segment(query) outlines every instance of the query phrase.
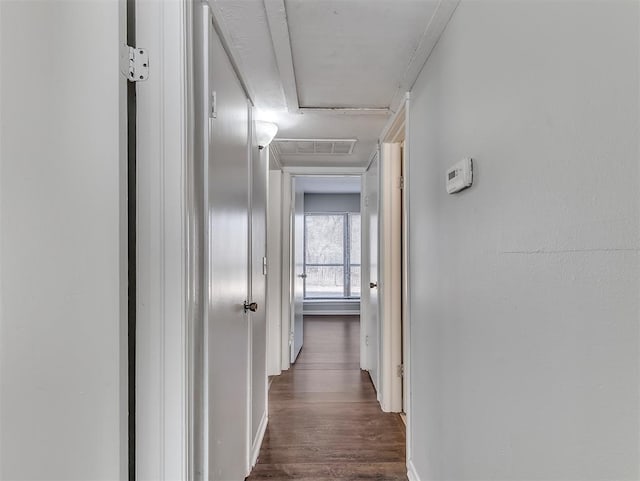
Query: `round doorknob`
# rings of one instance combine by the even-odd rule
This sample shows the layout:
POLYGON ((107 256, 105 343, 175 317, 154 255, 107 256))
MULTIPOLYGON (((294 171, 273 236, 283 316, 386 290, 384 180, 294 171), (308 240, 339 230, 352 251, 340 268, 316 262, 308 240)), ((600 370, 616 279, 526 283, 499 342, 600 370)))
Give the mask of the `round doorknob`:
POLYGON ((298 277, 303 279, 307 278, 307 274, 305 273, 301 273, 303 274, 299 274, 298 277))
POLYGON ((256 312, 258 309, 258 304, 255 302, 253 302, 249 303, 245 301, 244 306, 245 313, 247 311, 256 312))
POLYGON ((377 283, 371 282, 369 284, 370 289, 371 287, 372 289, 377 287, 377 283))

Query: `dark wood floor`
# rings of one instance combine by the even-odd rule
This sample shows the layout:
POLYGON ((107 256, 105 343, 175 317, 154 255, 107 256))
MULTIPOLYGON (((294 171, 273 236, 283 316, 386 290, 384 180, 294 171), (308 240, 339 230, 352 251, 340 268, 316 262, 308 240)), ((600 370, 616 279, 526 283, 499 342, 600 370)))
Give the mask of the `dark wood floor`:
POLYGON ((269 394, 269 423, 257 464, 248 480, 350 481, 363 480, 406 481, 405 452, 405 428, 398 414, 383 413, 380 409, 368 373, 359 370, 359 319, 353 316, 335 317, 307 317, 305 319, 303 349, 294 367, 273 379, 269 394))

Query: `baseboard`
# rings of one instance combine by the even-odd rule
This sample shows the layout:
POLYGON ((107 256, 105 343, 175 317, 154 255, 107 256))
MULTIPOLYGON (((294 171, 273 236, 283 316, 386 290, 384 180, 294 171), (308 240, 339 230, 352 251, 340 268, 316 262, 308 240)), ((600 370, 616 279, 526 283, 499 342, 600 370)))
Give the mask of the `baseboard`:
POLYGON ((359 316, 361 311, 357 310, 321 310, 315 311, 317 310, 304 310, 302 315, 313 316, 325 316, 323 315, 332 316, 346 316, 350 315, 359 316))
POLYGON ((407 465, 407 476, 409 481, 421 481, 413 464, 412 460, 408 460, 407 465))
POLYGON ((268 423, 268 418, 266 410, 263 414, 251 451, 251 468, 253 468, 257 461, 261 447, 268 423))

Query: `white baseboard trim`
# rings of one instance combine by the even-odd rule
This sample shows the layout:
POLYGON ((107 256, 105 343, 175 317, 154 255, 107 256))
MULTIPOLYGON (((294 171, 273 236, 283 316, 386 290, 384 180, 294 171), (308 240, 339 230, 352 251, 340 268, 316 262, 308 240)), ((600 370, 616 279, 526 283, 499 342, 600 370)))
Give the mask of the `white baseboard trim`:
POLYGON ((268 422, 267 412, 265 411, 263 414, 251 451, 251 459, 250 457, 251 464, 251 468, 255 467, 259 454, 260 450, 266 430, 268 422))
POLYGON ((408 460, 407 463, 407 476, 409 481, 421 481, 413 464, 412 460, 408 460))
POLYGON ((314 315, 321 316, 326 315, 337 316, 360 315, 360 310, 317 310, 319 311, 313 310, 304 310, 302 315, 314 315))

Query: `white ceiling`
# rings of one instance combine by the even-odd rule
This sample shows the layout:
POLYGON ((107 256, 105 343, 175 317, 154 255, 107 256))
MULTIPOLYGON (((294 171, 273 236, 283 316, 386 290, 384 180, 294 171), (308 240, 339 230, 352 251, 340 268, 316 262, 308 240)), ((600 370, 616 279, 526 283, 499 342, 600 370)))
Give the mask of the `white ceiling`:
POLYGON ((375 149, 381 132, 415 80, 453 12, 459 0, 209 0, 217 28, 255 106, 258 118, 275 122, 279 127, 277 138, 302 139, 358 139, 352 154, 320 155, 279 154, 272 149, 275 165, 283 168, 312 167, 331 168, 335 170, 366 167, 375 149))
POLYGON ((285 0, 300 107, 360 107, 389 108, 407 66, 423 35, 437 5, 436 1, 368 0, 353 1, 337 0, 318 1, 298 0, 285 0))

